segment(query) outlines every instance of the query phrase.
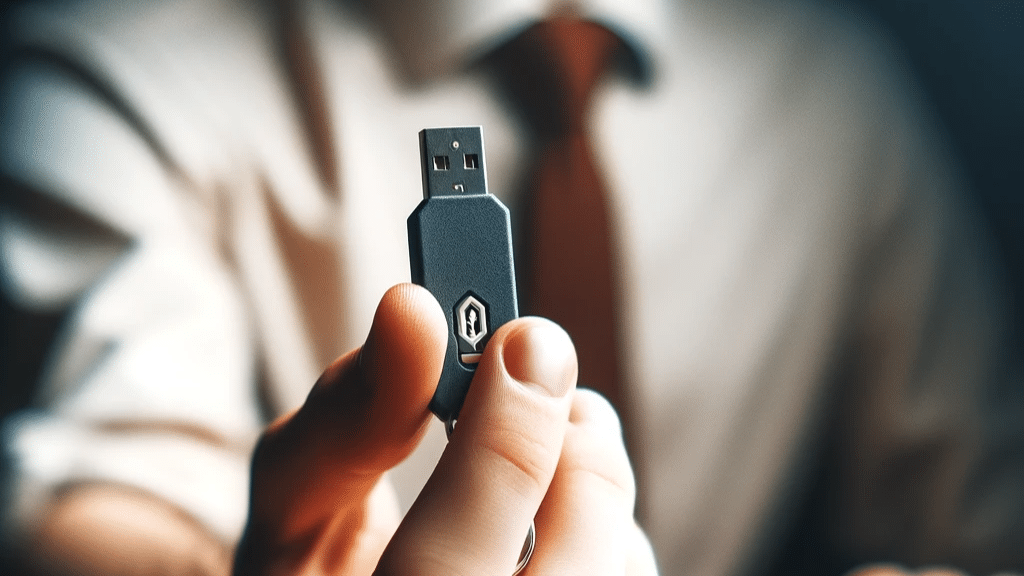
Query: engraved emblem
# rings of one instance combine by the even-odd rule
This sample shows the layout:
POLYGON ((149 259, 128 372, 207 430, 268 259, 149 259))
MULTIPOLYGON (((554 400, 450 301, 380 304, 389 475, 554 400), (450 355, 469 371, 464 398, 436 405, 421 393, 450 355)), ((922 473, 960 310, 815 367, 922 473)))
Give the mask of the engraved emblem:
POLYGON ((487 317, 487 306, 472 293, 467 293, 456 306, 455 313, 456 332, 459 338, 460 359, 466 363, 473 363, 478 362, 482 349, 489 332, 487 317))

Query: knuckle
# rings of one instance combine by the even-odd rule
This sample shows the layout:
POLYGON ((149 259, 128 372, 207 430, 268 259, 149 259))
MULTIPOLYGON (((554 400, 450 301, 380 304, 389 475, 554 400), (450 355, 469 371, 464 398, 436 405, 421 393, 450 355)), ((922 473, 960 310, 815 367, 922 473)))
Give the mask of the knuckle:
POLYGON ((625 458, 604 458, 604 461, 600 461, 601 456, 592 453, 593 457, 588 459, 573 469, 573 484, 592 484, 596 483, 603 492, 616 495, 631 503, 636 496, 636 484, 633 478, 633 470, 625 458))
POLYGON ((631 472, 623 474, 621 470, 614 470, 600 467, 576 468, 573 480, 574 484, 595 484, 604 492, 615 495, 620 500, 631 504, 635 496, 635 486, 631 472))
POLYGON ((524 495, 545 492, 556 467, 558 455, 553 448, 543 441, 521 430, 503 428, 482 436, 479 441, 478 447, 489 455, 494 462, 499 475, 524 495))

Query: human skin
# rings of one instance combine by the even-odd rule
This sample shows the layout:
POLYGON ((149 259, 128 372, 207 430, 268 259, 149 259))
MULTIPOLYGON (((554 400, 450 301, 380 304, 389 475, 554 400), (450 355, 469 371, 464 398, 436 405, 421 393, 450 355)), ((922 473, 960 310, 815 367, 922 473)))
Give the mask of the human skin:
POLYGON ((512 574, 531 521, 536 519, 537 545, 525 574, 656 574, 656 566, 647 538, 633 520, 634 484, 617 417, 609 404, 593 392, 576 389, 577 365, 571 340, 557 325, 539 318, 521 318, 497 330, 485 351, 451 440, 430 479, 405 517, 400 519, 394 495, 383 475, 414 450, 432 416, 426 408, 441 371, 448 331, 443 312, 428 291, 405 283, 390 289, 381 301, 365 344, 331 363, 300 409, 273 422, 262 435, 253 458, 249 521, 237 551, 217 540, 186 514, 146 494, 102 483, 68 488, 30 540, 33 565, 45 572, 90 575, 184 574, 291 575, 350 574, 512 574))

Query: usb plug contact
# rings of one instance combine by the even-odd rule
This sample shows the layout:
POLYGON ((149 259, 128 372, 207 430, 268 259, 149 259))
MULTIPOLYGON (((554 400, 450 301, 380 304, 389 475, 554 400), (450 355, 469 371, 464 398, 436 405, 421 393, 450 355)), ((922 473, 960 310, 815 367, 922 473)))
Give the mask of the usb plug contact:
POLYGON ((482 129, 477 127, 448 128, 426 129, 419 132, 424 198, 453 195, 478 195, 487 193, 486 174, 484 164, 482 129))

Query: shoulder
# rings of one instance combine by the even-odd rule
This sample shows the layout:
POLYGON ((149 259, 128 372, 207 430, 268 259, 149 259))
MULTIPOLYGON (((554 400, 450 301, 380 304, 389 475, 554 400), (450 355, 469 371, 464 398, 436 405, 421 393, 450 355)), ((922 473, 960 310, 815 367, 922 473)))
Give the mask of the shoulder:
POLYGON ((135 130, 149 134, 166 153, 188 171, 190 164, 203 163, 215 156, 212 147, 224 148, 224 142, 213 143, 209 140, 239 133, 239 127, 258 115, 253 106, 286 107, 275 35, 275 16, 269 1, 203 0, 102 0, 93 2, 31 2, 15 11, 10 18, 9 50, 3 75, 5 98, 16 103, 37 100, 43 85, 47 94, 102 108, 132 125, 135 130))

